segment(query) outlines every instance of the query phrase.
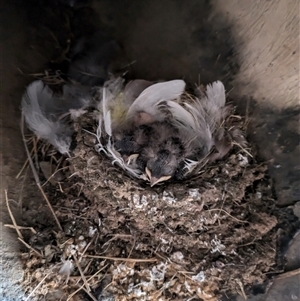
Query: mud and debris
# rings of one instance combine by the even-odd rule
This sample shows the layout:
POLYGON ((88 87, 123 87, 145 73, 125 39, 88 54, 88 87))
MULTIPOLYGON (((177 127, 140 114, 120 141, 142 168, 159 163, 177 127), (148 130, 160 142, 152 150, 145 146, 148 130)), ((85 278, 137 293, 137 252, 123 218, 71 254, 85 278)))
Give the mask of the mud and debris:
POLYGON ((243 296, 255 285, 266 285, 270 276, 283 269, 279 253, 277 225, 285 218, 283 211, 279 214, 273 197, 271 181, 266 174, 267 164, 257 161, 251 148, 244 150, 236 145, 224 160, 209 164, 194 178, 181 182, 171 182, 152 188, 144 182, 130 178, 120 167, 112 165, 111 161, 95 150, 96 138, 93 134, 97 127, 93 112, 88 112, 76 121, 76 142, 70 159, 63 157, 41 143, 36 155, 40 167, 39 174, 44 183, 43 188, 63 229, 59 231, 50 213, 45 223, 37 225, 36 234, 28 233, 25 239, 32 248, 23 253, 25 272, 24 284, 32 300, 200 300, 208 301, 218 300, 221 295, 237 293, 243 296))

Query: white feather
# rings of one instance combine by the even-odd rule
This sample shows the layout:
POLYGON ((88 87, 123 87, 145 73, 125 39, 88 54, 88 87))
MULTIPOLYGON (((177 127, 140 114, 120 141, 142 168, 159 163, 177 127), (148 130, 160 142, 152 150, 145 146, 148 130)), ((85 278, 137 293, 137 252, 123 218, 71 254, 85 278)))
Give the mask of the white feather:
POLYGON ((25 94, 23 95, 21 104, 22 106, 22 112, 24 116, 26 123, 28 127, 38 138, 47 140, 51 144, 58 149, 61 153, 65 154, 69 154, 69 148, 71 143, 71 139, 72 129, 64 121, 60 120, 50 111, 45 111, 45 108, 49 107, 48 103, 51 103, 53 96, 49 88, 44 86, 43 81, 35 81, 27 87, 25 94))
POLYGON ((196 129, 196 125, 195 121, 194 116, 179 104, 174 101, 167 101, 167 105, 169 110, 176 121, 183 124, 183 125, 188 126, 195 130, 196 129))
POLYGON ((220 81, 216 81, 211 84, 207 85, 206 90, 207 88, 206 92, 207 98, 210 104, 213 104, 215 107, 220 108, 224 106, 225 104, 226 99, 225 88, 222 82, 220 81))
MULTIPOLYGON (((111 123, 111 115, 109 110, 108 109, 108 101, 107 92, 106 88, 103 88, 102 106, 104 122, 104 128, 106 132, 110 137, 112 136, 111 123)), ((111 99, 111 94, 110 97, 111 99)))
POLYGON ((211 138, 212 137, 212 133, 208 123, 206 121, 206 113, 199 100, 200 99, 196 99, 193 103, 186 103, 184 104, 185 106, 189 111, 193 117, 195 121, 196 125, 195 128, 194 128, 198 136, 201 135, 206 138, 203 139, 208 142, 211 138))
POLYGON ((201 99, 201 103, 205 112, 205 118, 207 123, 210 127, 211 131, 214 132, 221 121, 223 117, 223 111, 222 109, 225 105, 226 99, 225 88, 222 82, 218 81, 217 81, 208 86, 207 84, 206 96, 201 99))
POLYGON ((201 104, 198 99, 191 103, 185 103, 181 105, 173 101, 167 102, 168 108, 172 114, 174 118, 172 122, 179 130, 181 134, 182 139, 192 152, 196 149, 200 148, 201 150, 205 146, 204 154, 210 150, 213 144, 212 133, 209 126, 206 121, 205 116, 205 112, 201 104))
MULTIPOLYGON (((107 110, 110 108, 114 107, 115 101, 115 100, 122 90, 124 82, 124 79, 120 77, 116 78, 112 78, 104 83, 104 86, 99 88, 98 91, 99 94, 102 95, 101 99, 103 99, 103 92, 105 88, 106 98, 106 106, 107 110)), ((103 105, 102 100, 98 105, 97 109, 103 112, 103 105)))
POLYGON ((177 98, 184 92, 185 86, 185 82, 182 80, 173 80, 167 82, 159 83, 152 85, 143 91, 137 99, 133 103, 130 107, 127 113, 127 118, 132 118, 135 114, 139 112, 143 112, 147 113, 153 117, 157 120, 162 120, 165 116, 159 108, 159 104, 164 101, 172 100, 177 98))

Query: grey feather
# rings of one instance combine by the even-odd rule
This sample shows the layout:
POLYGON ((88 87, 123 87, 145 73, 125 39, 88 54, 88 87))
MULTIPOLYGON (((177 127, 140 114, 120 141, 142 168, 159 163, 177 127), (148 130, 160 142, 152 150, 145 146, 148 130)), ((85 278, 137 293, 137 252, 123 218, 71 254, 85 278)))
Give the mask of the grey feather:
POLYGON ((185 82, 182 80, 171 80, 173 81, 164 82, 155 84, 145 89, 133 103, 129 109, 127 113, 127 119, 134 117, 134 115, 140 112, 144 112, 154 117, 156 121, 160 121, 164 119, 165 113, 164 115, 160 109, 159 111, 159 104, 165 101, 172 100, 178 98, 184 92, 185 86, 185 82))
POLYGON ((195 138, 191 144, 191 146, 196 148, 202 145, 204 146, 203 155, 206 156, 210 151, 214 144, 221 145, 215 138, 217 129, 218 129, 226 117, 225 111, 227 110, 225 106, 226 96, 225 92, 225 88, 222 82, 218 81, 213 83, 208 85, 207 84, 206 92, 201 98, 197 98, 191 103, 186 103, 184 104, 187 110, 193 115, 196 122, 195 134, 195 138))
POLYGON ((206 93, 209 104, 215 108, 220 108, 224 106, 226 101, 225 87, 221 81, 216 81, 211 84, 208 84, 206 88, 207 88, 206 93))
POLYGON ((218 124, 220 124, 221 120, 224 119, 224 108, 226 100, 225 88, 222 82, 221 81, 217 81, 213 83, 208 85, 207 84, 206 95, 206 96, 201 99, 201 103, 203 108, 205 112, 205 116, 206 121, 209 126, 212 133, 217 129, 218 124))
POLYGON ((167 101, 167 106, 171 113, 172 113, 172 117, 176 120, 173 121, 178 121, 179 123, 189 127, 195 130, 196 129, 196 125, 194 116, 179 104, 174 101, 167 101))
POLYGON ((21 107, 22 105, 22 112, 25 118, 26 123, 28 127, 38 138, 47 140, 51 144, 60 152, 63 154, 69 154, 69 150, 71 143, 71 137, 73 130, 69 124, 65 119, 59 118, 63 115, 70 112, 71 109, 76 110, 85 108, 91 104, 91 96, 85 92, 80 91, 75 87, 64 87, 64 95, 60 97, 54 95, 48 86, 44 86, 42 81, 38 80, 30 84, 27 89, 22 98, 21 107), (77 96, 79 92, 81 96, 77 96))

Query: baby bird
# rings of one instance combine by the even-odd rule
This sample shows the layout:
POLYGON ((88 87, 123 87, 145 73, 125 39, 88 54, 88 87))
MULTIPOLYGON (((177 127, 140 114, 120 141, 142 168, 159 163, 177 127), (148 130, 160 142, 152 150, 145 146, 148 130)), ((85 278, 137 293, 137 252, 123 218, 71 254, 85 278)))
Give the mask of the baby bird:
POLYGON ((98 139, 97 150, 103 152, 132 176, 149 181, 151 186, 171 179, 181 180, 190 176, 209 161, 221 159, 231 150, 234 140, 244 146, 246 142, 239 129, 234 127, 227 131, 225 123, 232 110, 230 106, 225 106, 225 89, 223 84, 219 81, 207 86, 205 93, 198 89, 198 97, 193 97, 185 93, 185 82, 181 80, 176 80, 154 84, 149 82, 139 80, 128 83, 123 93, 120 79, 115 81, 107 82, 103 88, 98 129, 97 134, 98 139))

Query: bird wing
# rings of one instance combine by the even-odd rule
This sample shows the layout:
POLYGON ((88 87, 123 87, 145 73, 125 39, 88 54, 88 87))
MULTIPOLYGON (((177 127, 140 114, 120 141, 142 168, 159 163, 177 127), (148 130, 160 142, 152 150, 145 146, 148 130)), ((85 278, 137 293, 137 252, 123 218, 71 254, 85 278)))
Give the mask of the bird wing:
POLYGON ((148 114, 156 121, 160 121, 164 119, 165 114, 159 107, 160 103, 178 98, 184 91, 185 87, 185 82, 182 80, 174 80, 155 84, 145 89, 133 103, 130 107, 126 115, 127 119, 134 117, 137 114, 141 112, 148 114))

